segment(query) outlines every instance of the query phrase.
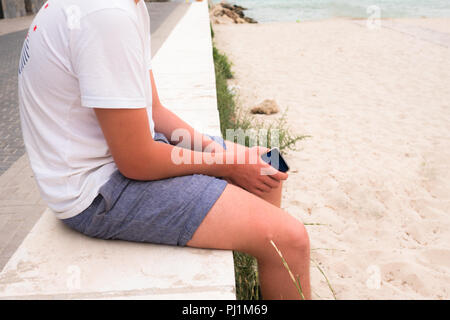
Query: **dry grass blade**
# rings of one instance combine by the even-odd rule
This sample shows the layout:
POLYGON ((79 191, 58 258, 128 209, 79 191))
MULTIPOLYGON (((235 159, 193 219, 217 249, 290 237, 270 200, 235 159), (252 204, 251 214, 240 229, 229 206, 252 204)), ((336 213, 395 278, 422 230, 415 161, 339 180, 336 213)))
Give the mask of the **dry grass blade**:
POLYGON ((281 252, 272 240, 270 240, 270 242, 275 249, 278 254, 282 260, 284 266, 287 270, 299 293, 302 299, 305 300, 305 298, 303 294, 299 278, 297 278, 297 282, 286 261, 283 256, 281 252))
POLYGON ((311 259, 310 259, 315 265, 317 268, 321 273, 324 277, 332 293, 335 300, 337 300, 337 298, 334 289, 333 289, 329 280, 322 269, 315 260, 311 259))

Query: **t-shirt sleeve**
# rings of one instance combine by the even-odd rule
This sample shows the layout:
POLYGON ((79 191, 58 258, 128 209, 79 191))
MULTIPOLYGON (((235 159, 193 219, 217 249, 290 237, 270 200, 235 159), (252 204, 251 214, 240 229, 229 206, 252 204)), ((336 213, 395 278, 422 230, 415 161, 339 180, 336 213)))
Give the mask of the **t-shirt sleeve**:
POLYGON ((148 58, 144 56, 144 49, 141 34, 132 18, 124 11, 120 9, 104 9, 84 17, 78 30, 73 30, 70 45, 72 64, 75 73, 78 78, 81 96, 81 105, 86 107, 107 108, 146 108, 145 85, 145 76, 148 76, 148 58))

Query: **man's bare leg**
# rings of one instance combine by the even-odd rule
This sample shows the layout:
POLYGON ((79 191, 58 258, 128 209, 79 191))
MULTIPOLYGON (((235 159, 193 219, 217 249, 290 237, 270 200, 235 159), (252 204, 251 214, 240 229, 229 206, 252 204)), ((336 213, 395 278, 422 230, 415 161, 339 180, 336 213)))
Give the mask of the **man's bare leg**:
POLYGON ((299 276, 304 297, 310 300, 310 278, 309 271, 310 251, 308 234, 303 224, 283 210, 233 184, 228 184, 225 190, 205 218, 187 245, 193 247, 222 249, 235 250, 247 253, 255 257, 258 261, 261 290, 265 299, 302 299, 277 253, 270 243, 271 239, 281 251, 295 276, 299 276))
POLYGON ((281 207, 282 193, 282 187, 283 183, 281 180, 279 187, 273 189, 269 192, 264 193, 262 197, 260 197, 270 203, 279 208, 281 207))

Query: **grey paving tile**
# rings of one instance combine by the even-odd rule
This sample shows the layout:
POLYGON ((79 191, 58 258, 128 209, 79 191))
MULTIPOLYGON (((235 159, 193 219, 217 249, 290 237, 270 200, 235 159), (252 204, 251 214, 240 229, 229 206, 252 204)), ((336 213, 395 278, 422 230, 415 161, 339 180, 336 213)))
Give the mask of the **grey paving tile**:
POLYGON ((9 260, 9 257, 5 256, 0 256, 0 271, 1 271, 9 260))
MULTIPOLYGON (((0 214, 0 230, 4 230, 4 228, 7 223, 11 217, 11 215, 7 214, 0 214)), ((0 242, 0 248, 1 246, 1 240, 0 242)))
POLYGON ((15 216, 10 216, 0 231, 0 255, 4 255, 4 252, 8 246, 8 245, 13 238, 20 226, 23 221, 23 219, 21 219, 15 216))

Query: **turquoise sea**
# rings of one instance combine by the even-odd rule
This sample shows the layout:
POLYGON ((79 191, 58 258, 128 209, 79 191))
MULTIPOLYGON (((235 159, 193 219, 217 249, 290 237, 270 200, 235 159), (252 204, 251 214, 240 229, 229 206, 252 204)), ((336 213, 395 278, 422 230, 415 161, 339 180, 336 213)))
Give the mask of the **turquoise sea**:
MULTIPOLYGON (((382 18, 431 17, 450 17, 450 0, 346 0, 228 0, 227 2, 233 4, 237 4, 247 8, 246 15, 255 19, 260 22, 283 21, 297 21, 325 19, 336 17, 367 18, 374 13, 374 6, 382 18)), ((221 2, 215 0, 212 2, 221 2)))

